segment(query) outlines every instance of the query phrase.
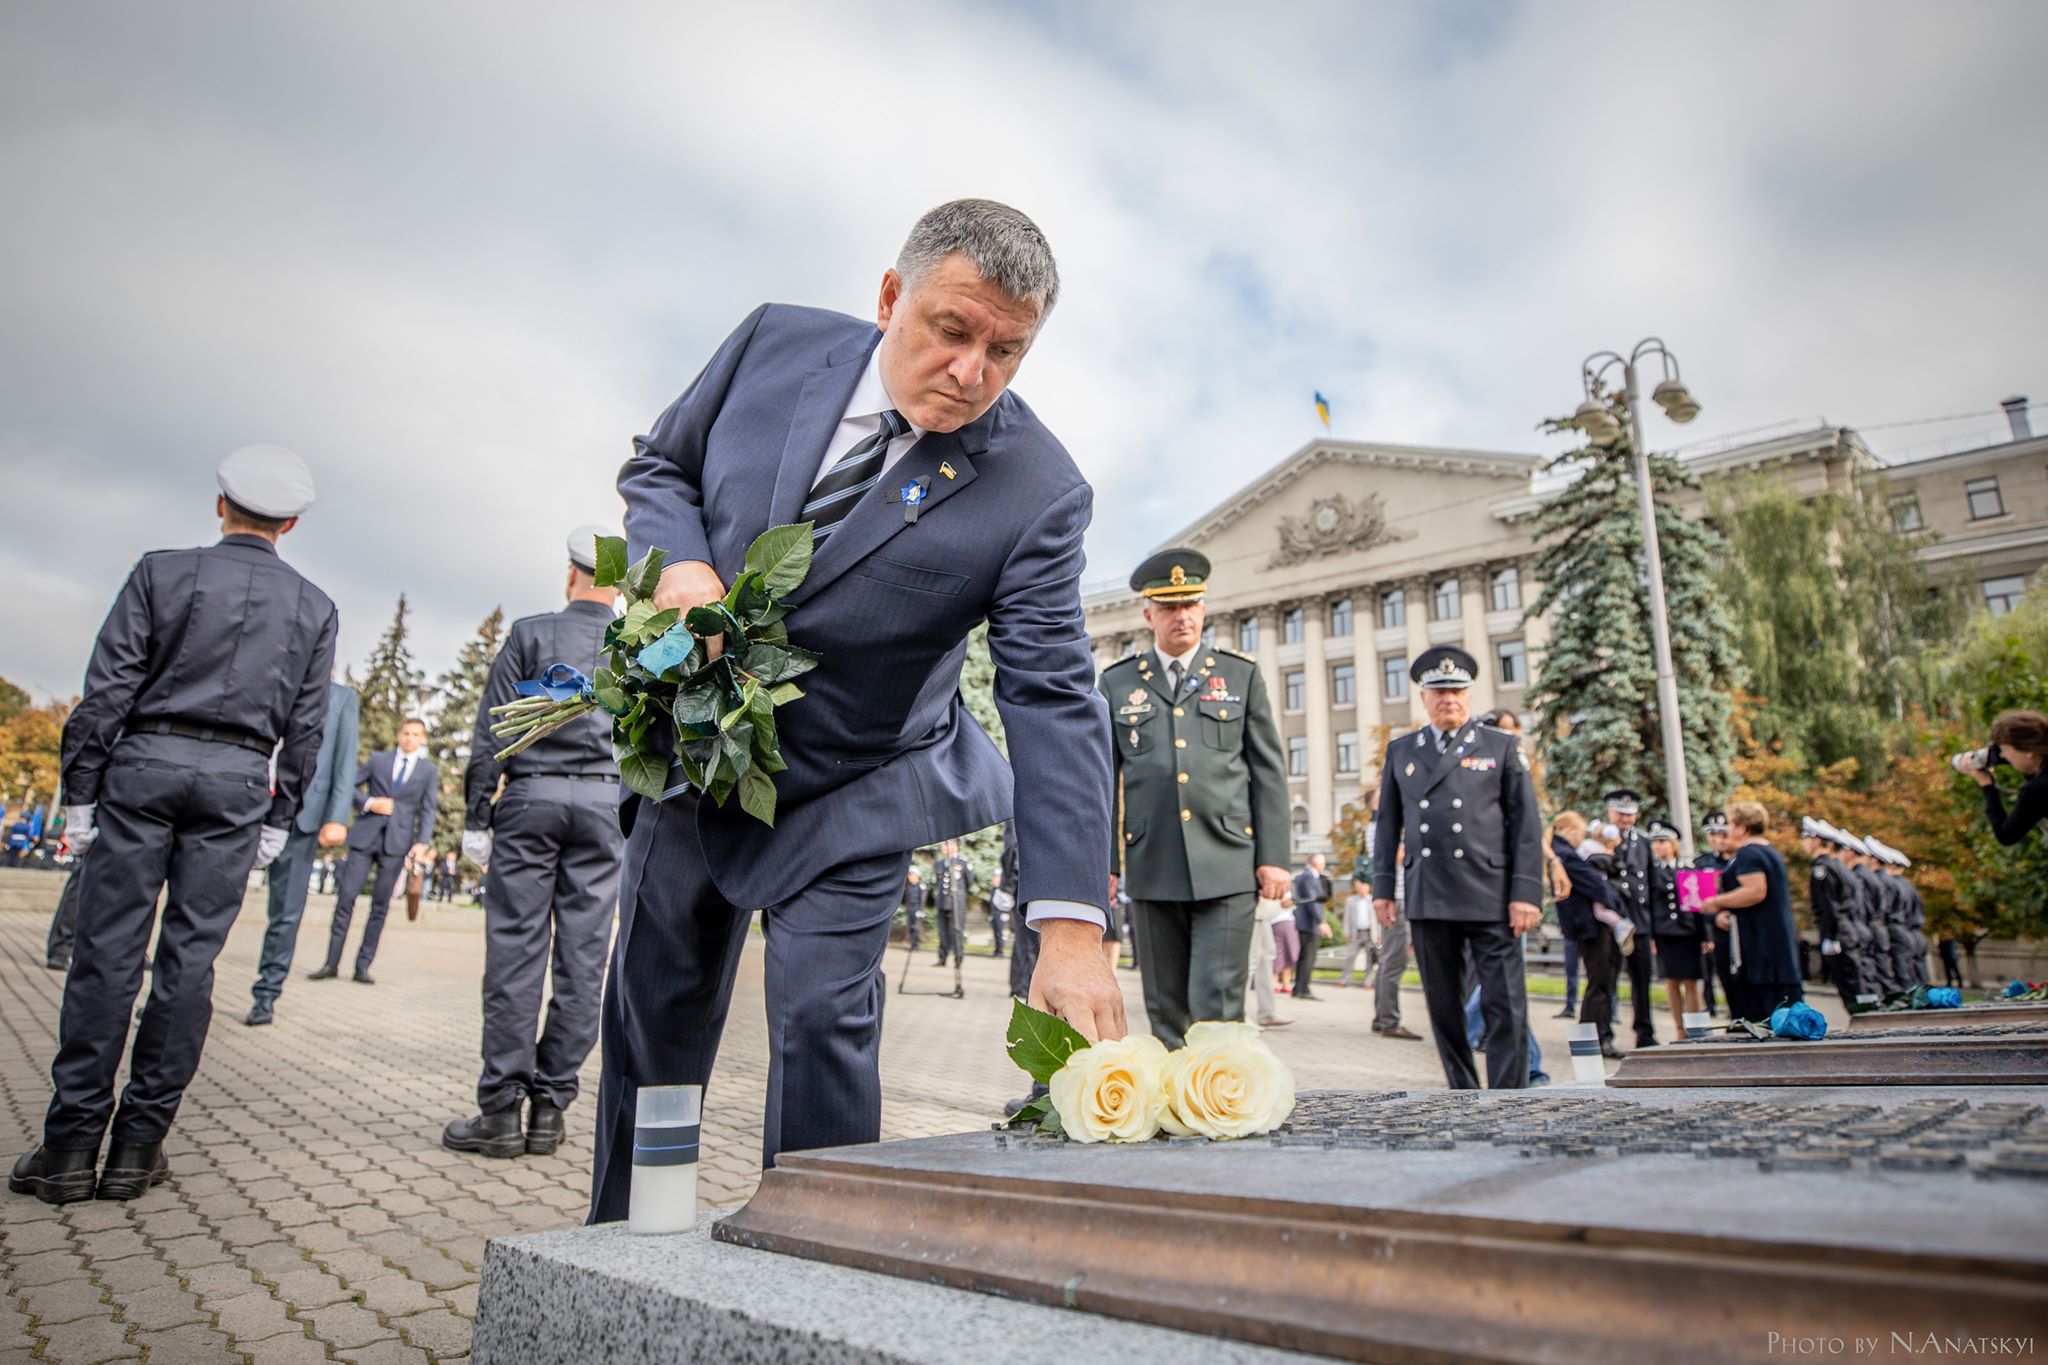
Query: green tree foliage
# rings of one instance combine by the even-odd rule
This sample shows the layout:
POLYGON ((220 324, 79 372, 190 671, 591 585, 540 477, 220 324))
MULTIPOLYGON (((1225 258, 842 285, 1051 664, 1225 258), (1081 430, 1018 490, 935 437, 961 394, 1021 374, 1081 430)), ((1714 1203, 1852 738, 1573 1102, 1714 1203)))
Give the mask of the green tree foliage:
POLYGON ((454 665, 436 680, 436 711, 430 721, 428 749, 437 764, 440 777, 440 807, 432 842, 437 853, 457 848, 464 815, 464 770, 469 757, 473 728, 489 671, 505 637, 503 608, 495 608, 480 624, 477 634, 463 646, 454 665))
POLYGON ((4 678, 0 678, 0 725, 31 709, 33 701, 30 693, 16 684, 4 678))
POLYGON ((1951 641, 1966 614, 1952 593, 1938 590, 1915 553, 1916 541, 1892 528, 1880 483, 1848 495, 1830 492, 1804 501, 1778 485, 1757 481, 1718 501, 1713 518, 1726 535, 1729 551, 1720 573, 1721 596, 1734 616, 1749 688, 1761 701, 1751 718, 1756 742, 1779 753, 1798 771, 1816 771, 1852 757, 1865 787, 1885 772, 1896 726, 1911 711, 1934 704, 1936 647, 1951 641))
MULTIPOLYGON (((1548 797, 1561 806, 1593 807, 1605 791, 1624 785, 1644 792, 1653 811, 1666 806, 1663 753, 1639 511, 1625 411, 1618 397, 1610 400, 1624 433, 1607 445, 1592 445, 1554 458, 1550 470, 1578 473, 1577 481, 1550 499, 1537 517, 1541 594, 1526 616, 1550 615, 1553 629, 1528 697, 1539 715, 1548 797)), ((1732 619, 1717 595, 1716 567, 1726 555, 1725 543, 1709 523, 1688 519, 1670 504, 1673 491, 1698 483, 1673 457, 1649 456, 1684 738, 1689 789, 1695 808, 1722 801, 1734 784, 1735 737, 1730 724, 1731 698, 1744 677, 1732 619)), ((1569 430, 1572 423, 1560 418, 1545 424, 1553 432, 1569 430)))
POLYGON ((374 752, 395 747, 397 731, 408 717, 418 714, 425 683, 425 674, 415 666, 409 644, 408 605, 404 594, 399 595, 393 619, 367 661, 360 681, 350 670, 344 680, 358 692, 360 703, 360 726, 359 761, 374 752))
MULTIPOLYGON (((2038 578, 2017 607, 2003 616, 1977 616, 1945 673, 1956 704, 1960 728, 1944 738, 1957 749, 1986 744, 1991 720, 2001 711, 2012 709, 2048 711, 2048 583, 2038 578)), ((1989 835, 1980 788, 1970 779, 1953 775, 1949 781, 1956 817, 1966 832, 1972 866, 1955 888, 1959 915, 1996 937, 2036 936, 2048 931, 2048 838, 2036 831, 2011 848, 1999 846, 1989 835)), ((2005 788, 2010 809, 2015 773, 2004 766, 1995 773, 2005 788)))
MULTIPOLYGON (((987 629, 984 623, 971 634, 962 669, 960 691, 968 710, 1001 750, 1007 755, 1006 733, 994 699, 995 670, 987 643, 987 629)), ((979 889, 985 894, 993 887, 995 874, 999 868, 1002 849, 1001 826, 993 826, 963 837, 961 851, 973 866, 979 889)), ((1012 917, 1012 927, 1021 923, 1021 908, 1012 917)), ((929 874, 929 864, 923 866, 923 873, 929 874)))

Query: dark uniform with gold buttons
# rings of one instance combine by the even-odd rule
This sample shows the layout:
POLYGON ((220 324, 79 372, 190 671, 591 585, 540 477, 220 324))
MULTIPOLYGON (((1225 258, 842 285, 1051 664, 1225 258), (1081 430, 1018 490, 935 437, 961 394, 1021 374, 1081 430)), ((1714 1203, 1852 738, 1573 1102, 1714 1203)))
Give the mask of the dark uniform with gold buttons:
MULTIPOLYGON (((1285 869, 1291 858, 1284 764, 1270 701, 1255 663, 1246 655, 1198 643, 1174 678, 1176 661, 1162 660, 1156 647, 1120 660, 1105 670, 1100 681, 1113 717, 1122 874, 1133 902, 1137 956, 1150 1028, 1170 1049, 1179 1046, 1193 1021, 1242 1019, 1259 866, 1285 869)), ((1132 588, 1150 600, 1165 603, 1200 600, 1210 567, 1201 554, 1178 548, 1149 557, 1132 577, 1132 588)))
MULTIPOLYGON (((1431 724, 1391 740, 1383 756, 1379 811, 1374 825, 1373 896, 1377 901, 1394 898, 1397 850, 1405 873, 1405 906, 1437 1047, 1451 1088, 1478 1088, 1479 1082, 1464 1025, 1463 957, 1469 948, 1479 978, 1490 1088, 1524 1088, 1528 1079, 1523 955, 1508 916, 1511 902, 1539 904, 1544 887, 1541 825, 1533 786, 1514 735, 1469 721, 1446 733, 1431 724)), ((1423 689, 1469 689, 1479 665, 1467 651, 1444 645, 1424 652, 1411 667, 1411 678, 1423 689)))

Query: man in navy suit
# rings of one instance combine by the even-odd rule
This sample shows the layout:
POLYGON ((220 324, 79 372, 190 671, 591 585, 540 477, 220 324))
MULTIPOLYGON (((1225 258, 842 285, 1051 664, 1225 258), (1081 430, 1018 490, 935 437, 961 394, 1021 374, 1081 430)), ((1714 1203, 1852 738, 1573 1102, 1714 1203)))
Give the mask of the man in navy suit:
POLYGON ((339 875, 327 960, 308 977, 317 981, 337 977, 355 900, 376 866, 370 909, 355 963, 353 979, 361 984, 374 984, 369 971, 399 875, 408 863, 424 863, 430 853, 428 843, 435 825, 440 790, 436 766, 423 752, 427 729, 423 720, 411 717, 400 726, 396 749, 375 752, 357 770, 353 800, 358 816, 348 835, 348 855, 339 875))
POLYGON ((252 988, 254 1004, 243 1022, 253 1027, 272 1023, 276 1002, 288 973, 309 889, 309 876, 316 849, 336 847, 345 841, 353 791, 348 776, 358 743, 359 700, 353 688, 330 680, 324 727, 314 774, 282 852, 268 869, 268 922, 257 979, 252 988))
POLYGON ((1016 897, 1042 941, 1031 997, 1092 1039, 1124 1035, 1121 994, 1101 951, 1109 864, 1109 738, 1077 590, 1093 493, 1065 450, 1008 386, 1057 297, 1057 269, 1042 233, 1018 211, 988 201, 962 200, 926 214, 883 279, 874 321, 793 306, 763 306, 748 317, 637 447, 619 478, 632 554, 657 546, 668 554, 656 601, 683 609, 722 597, 752 538, 774 525, 812 521, 817 551, 807 579, 789 598, 791 639, 823 656, 799 700, 776 712, 784 756, 774 828, 686 793, 660 804, 629 797, 619 925, 605 1000, 593 1222, 626 1215, 638 1087, 707 1082, 752 913, 762 909, 771 1054, 762 1155, 878 1139, 882 955, 912 850, 1015 817, 1023 871, 1016 897), (1009 764, 961 703, 958 684, 970 630, 986 619, 1009 764))

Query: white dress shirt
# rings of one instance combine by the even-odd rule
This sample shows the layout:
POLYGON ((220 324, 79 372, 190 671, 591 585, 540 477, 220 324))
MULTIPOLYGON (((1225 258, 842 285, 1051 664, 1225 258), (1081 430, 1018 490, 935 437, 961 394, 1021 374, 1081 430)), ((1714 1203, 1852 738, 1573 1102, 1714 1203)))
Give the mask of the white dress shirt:
POLYGON ((1154 652, 1164 677, 1170 680, 1172 676, 1172 666, 1178 662, 1181 669, 1183 687, 1193 671, 1193 660, 1196 654, 1200 652, 1201 646, 1198 638, 1196 645, 1184 654, 1179 656, 1169 656, 1162 649, 1155 645, 1154 652))
POLYGON ((401 788, 409 778, 412 768, 416 764, 418 757, 417 751, 410 755, 401 750, 394 750, 393 779, 394 791, 401 788))
MULTIPOLYGON (((820 467, 810 482, 813 487, 824 473, 857 446, 881 430, 881 413, 891 410, 900 410, 888 392, 880 370, 878 345, 850 399, 843 415, 821 454, 820 467)), ((907 434, 891 441, 884 457, 882 473, 886 474, 926 432, 912 424, 907 434)))

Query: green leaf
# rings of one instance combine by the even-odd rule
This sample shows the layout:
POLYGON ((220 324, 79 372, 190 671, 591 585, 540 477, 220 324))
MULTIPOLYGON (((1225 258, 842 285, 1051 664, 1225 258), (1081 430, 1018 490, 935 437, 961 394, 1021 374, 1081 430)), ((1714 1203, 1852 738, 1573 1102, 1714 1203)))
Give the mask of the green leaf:
POLYGON ((621 537, 599 536, 596 541, 595 567, 594 578, 597 587, 619 586, 627 574, 628 554, 627 542, 621 537))
POLYGON ((746 568, 760 573, 767 592, 775 598, 784 597, 801 585, 811 565, 813 543, 810 523, 774 527, 756 538, 747 551, 746 568))
POLYGON ((1011 1128, 1036 1127, 1049 1115, 1054 1113, 1049 1096, 1040 1096, 1025 1105, 1013 1116, 1006 1121, 1006 1126, 1011 1128))
POLYGON ((754 728, 750 722, 742 722, 722 731, 718 739, 719 751, 736 779, 746 773, 753 765, 752 748, 754 728))
POLYGON ((704 735, 715 732, 718 724, 720 700, 717 689, 700 684, 679 689, 673 704, 672 713, 678 725, 696 735, 704 735))
POLYGON ((739 662, 741 668, 764 683, 780 683, 815 669, 821 657, 816 653, 796 646, 761 643, 749 645, 739 662))
POLYGON ((1011 1058, 1037 1082, 1046 1085, 1072 1053, 1090 1046, 1085 1038, 1063 1020, 1016 1001, 1006 1036, 1011 1058))
POLYGON ((767 624, 758 623, 748 628, 746 638, 750 643, 784 645, 789 644, 789 636, 786 624, 778 620, 767 624))
POLYGON ((619 763, 622 782, 635 793, 657 800, 665 789, 668 764, 666 759, 642 750, 635 750, 619 763))
POLYGON ((776 808, 776 790, 772 779, 756 765, 743 771, 737 785, 742 809, 769 826, 773 827, 776 808))
POLYGON ((693 756, 690 751, 692 746, 686 744, 680 747, 677 753, 677 761, 683 769, 685 777, 690 784, 700 792, 705 789, 705 776, 703 767, 693 756))
POLYGON ((1039 1132, 1059 1136, 1064 1136, 1064 1128, 1062 1120, 1056 1108, 1052 1107, 1048 1098, 1047 1109, 1038 1126, 1039 1132))
POLYGON ((784 682, 770 689, 767 694, 775 705, 779 706, 802 698, 805 694, 799 686, 792 682, 784 682))
POLYGON ((594 696, 599 706, 613 716, 622 716, 628 712, 632 704, 624 690, 615 686, 595 688, 594 696))
POLYGON ((684 618, 685 624, 690 631, 701 638, 706 638, 724 635, 741 636, 743 632, 739 622, 722 603, 714 603, 691 609, 684 618))
POLYGON ((772 603, 760 572, 751 570, 740 575, 726 595, 724 602, 727 608, 742 621, 750 620, 772 603))
POLYGON ((651 549, 628 570, 622 584, 629 602, 652 598, 658 584, 664 564, 665 553, 658 549, 651 549))

